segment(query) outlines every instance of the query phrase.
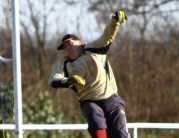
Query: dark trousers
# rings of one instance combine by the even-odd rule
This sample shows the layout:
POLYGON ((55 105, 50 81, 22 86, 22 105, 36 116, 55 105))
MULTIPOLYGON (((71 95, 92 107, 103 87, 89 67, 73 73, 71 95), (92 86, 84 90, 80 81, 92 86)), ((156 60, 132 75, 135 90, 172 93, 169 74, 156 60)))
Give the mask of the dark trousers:
POLYGON ((92 132, 93 132, 99 129, 106 129, 108 137, 109 138, 128 138, 130 137, 127 130, 126 125, 126 118, 124 110, 125 104, 124 100, 119 96, 116 94, 114 95, 113 95, 107 99, 95 101, 90 100, 80 101, 80 104, 82 112, 88 123, 88 129, 89 133, 92 132))

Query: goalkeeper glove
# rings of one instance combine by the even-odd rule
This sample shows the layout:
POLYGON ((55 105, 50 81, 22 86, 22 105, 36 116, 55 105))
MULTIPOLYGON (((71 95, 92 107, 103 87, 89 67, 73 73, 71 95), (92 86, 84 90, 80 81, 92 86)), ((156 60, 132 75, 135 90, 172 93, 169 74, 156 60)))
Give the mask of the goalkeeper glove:
POLYGON ((76 84, 86 85, 85 84, 85 80, 80 77, 81 76, 75 75, 74 76, 61 80, 56 80, 51 83, 51 86, 54 88, 67 88, 71 87, 76 84))
POLYGON ((70 87, 76 84, 86 85, 85 84, 85 80, 79 76, 78 75, 74 75, 74 76, 68 78, 67 81, 68 87, 70 87))
POLYGON ((122 11, 118 11, 116 12, 112 15, 112 19, 113 18, 119 21, 120 24, 124 23, 126 19, 127 20, 128 19, 126 14, 122 11))

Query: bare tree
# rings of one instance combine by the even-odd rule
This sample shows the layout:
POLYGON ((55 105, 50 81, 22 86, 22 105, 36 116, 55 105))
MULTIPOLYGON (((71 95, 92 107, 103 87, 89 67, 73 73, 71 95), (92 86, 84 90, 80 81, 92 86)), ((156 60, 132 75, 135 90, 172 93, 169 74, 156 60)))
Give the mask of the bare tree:
POLYGON ((25 13, 24 8, 21 12, 21 14, 23 18, 23 20, 21 20, 21 25, 23 29, 23 32, 22 32, 25 36, 22 37, 25 38, 26 36, 26 43, 24 40, 24 44, 26 44, 28 48, 29 53, 32 55, 34 55, 33 59, 35 64, 33 64, 37 69, 39 73, 39 78, 44 78, 42 77, 46 74, 47 68, 47 56, 45 51, 45 47, 47 38, 47 29, 50 28, 50 24, 49 20, 50 16, 54 11, 54 6, 56 3, 56 1, 51 1, 51 7, 46 8, 49 6, 46 0, 43 0, 38 3, 34 3, 33 1, 27 0, 27 8, 26 10, 29 10, 30 17, 28 16, 27 15, 27 11, 25 13), (35 49, 33 48, 37 49, 34 51, 30 49, 35 49), (25 22, 29 20, 31 22, 25 22), (34 4, 39 4, 38 6, 34 4), (30 19, 30 20, 28 19, 29 17, 30 19), (33 51, 34 53, 31 52, 33 51))

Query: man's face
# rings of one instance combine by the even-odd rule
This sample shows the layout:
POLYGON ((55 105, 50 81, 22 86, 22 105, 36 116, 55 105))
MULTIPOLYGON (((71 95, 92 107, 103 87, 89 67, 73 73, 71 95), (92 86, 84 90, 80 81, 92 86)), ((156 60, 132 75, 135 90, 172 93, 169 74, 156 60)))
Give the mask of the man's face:
POLYGON ((80 40, 69 40, 63 44, 63 48, 66 54, 70 59, 75 60, 81 55, 83 51, 83 47, 81 46, 82 44, 80 40))

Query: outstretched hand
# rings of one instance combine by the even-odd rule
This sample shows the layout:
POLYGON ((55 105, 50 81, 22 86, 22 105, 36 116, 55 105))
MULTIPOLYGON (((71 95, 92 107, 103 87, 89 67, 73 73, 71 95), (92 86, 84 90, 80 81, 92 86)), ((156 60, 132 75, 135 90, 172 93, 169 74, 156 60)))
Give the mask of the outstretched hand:
POLYGON ((127 19, 128 19, 126 14, 122 11, 118 11, 116 12, 112 15, 112 19, 113 18, 119 21, 120 24, 124 23, 127 19))

